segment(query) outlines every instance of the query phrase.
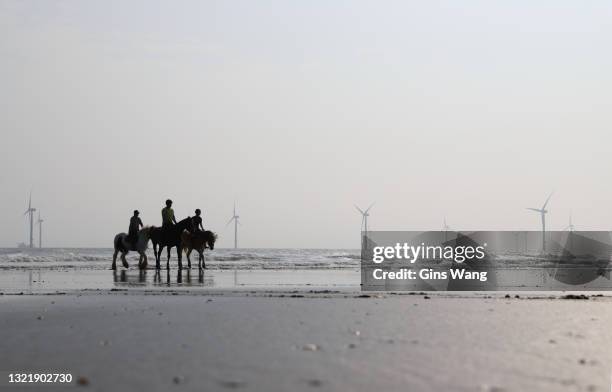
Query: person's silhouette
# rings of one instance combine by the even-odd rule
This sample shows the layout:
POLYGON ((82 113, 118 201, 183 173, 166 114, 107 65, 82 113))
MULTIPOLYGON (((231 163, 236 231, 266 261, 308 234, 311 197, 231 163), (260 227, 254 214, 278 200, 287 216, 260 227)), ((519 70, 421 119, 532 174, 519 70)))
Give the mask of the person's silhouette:
POLYGON ((172 227, 176 222, 173 209, 171 208, 173 203, 172 200, 168 199, 167 201, 166 199, 166 207, 162 209, 161 213, 162 217, 162 228, 165 228, 172 227))
POLYGON ((139 229, 144 225, 139 217, 139 212, 138 210, 134 210, 133 215, 130 220, 130 223, 128 233, 128 241, 134 246, 136 246, 137 238, 139 229))
POLYGON ((201 212, 200 208, 195 210, 195 215, 192 219, 193 227, 194 227, 194 231, 204 231, 202 218, 201 216, 201 212))

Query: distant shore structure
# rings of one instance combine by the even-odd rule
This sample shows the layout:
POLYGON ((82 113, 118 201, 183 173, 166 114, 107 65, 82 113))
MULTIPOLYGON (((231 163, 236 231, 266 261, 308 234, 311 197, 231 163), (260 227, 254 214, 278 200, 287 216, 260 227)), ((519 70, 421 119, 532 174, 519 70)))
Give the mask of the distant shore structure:
POLYGON ((226 225, 226 226, 230 224, 233 220, 234 222, 234 249, 238 249, 238 235, 239 215, 237 215, 236 210, 236 203, 234 202, 233 216, 230 219, 226 225))
POLYGON ((24 212, 23 216, 29 215, 30 231, 30 235, 29 248, 34 248, 34 213, 36 209, 32 207, 32 195, 30 191, 28 206, 28 209, 24 212))

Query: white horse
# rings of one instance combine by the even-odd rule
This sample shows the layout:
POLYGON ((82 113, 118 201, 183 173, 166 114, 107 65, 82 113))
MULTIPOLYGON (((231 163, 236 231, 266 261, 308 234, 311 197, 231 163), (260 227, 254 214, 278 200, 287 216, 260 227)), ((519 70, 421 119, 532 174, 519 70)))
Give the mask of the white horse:
POLYGON ((118 253, 121 252, 121 259, 122 263, 125 268, 129 267, 125 257, 129 251, 137 251, 140 255, 139 264, 139 268, 144 269, 147 267, 147 257, 145 252, 147 248, 150 237, 150 227, 145 227, 138 232, 137 236, 137 240, 135 245, 127 240, 128 234, 122 233, 117 234, 114 239, 114 252, 111 270, 116 270, 116 261, 118 253))

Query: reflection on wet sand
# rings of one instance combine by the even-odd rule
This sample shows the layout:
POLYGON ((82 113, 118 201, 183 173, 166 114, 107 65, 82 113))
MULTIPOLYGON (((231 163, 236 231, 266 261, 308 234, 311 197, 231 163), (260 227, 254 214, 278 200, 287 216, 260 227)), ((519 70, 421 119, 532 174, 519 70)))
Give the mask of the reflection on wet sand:
POLYGON ((198 286, 215 287, 215 282, 213 276, 206 276, 205 270, 198 270, 197 275, 197 280, 192 274, 192 270, 188 270, 177 271, 167 270, 165 276, 165 280, 162 279, 160 270, 156 270, 149 280, 146 275, 150 275, 148 270, 131 271, 125 270, 118 271, 116 270, 112 271, 113 277, 113 283, 117 286, 145 286, 149 285, 156 286, 160 286, 164 285, 169 287, 176 286, 198 286))
POLYGON ((201 271, 197 269, 178 271, 154 270, 120 269, 110 272, 106 270, 78 269, 32 269, 28 270, 4 270, 0 276, 0 294, 22 293, 54 293, 72 290, 83 290, 94 291, 118 288, 134 290, 177 289, 216 289, 292 289, 307 288, 359 290, 360 269, 322 270, 270 270, 221 270, 209 269, 201 271))

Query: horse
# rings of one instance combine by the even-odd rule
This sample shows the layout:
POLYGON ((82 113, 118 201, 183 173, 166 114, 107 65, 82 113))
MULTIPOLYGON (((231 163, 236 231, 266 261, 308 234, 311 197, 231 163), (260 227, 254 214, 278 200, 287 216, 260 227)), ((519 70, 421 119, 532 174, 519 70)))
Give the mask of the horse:
POLYGON ((156 269, 160 269, 160 263, 161 253, 164 247, 167 247, 167 269, 169 269, 170 251, 172 247, 177 247, 178 265, 179 269, 182 269, 182 261, 181 234, 186 230, 192 233, 193 229, 193 225, 191 217, 187 217, 176 224, 167 228, 159 227, 152 227, 150 238, 153 244, 153 248, 156 260, 156 269), (157 248, 158 244, 160 246, 159 251, 157 248))
POLYGON ((147 257, 145 252, 148 244, 152 228, 150 227, 146 227, 138 231, 136 245, 127 240, 129 234, 123 233, 117 234, 114 238, 114 251, 111 269, 116 271, 116 261, 118 253, 121 252, 121 260, 124 267, 128 269, 129 265, 125 258, 126 254, 130 251, 136 251, 140 254, 139 263, 139 268, 144 269, 147 267, 147 257))
POLYGON ((191 268, 190 254, 194 249, 199 253, 198 268, 200 269, 205 268, 204 249, 208 248, 214 251, 214 245, 218 235, 210 231, 196 231, 192 233, 183 232, 181 238, 181 246, 186 253, 186 255, 188 262, 188 268, 191 268))

